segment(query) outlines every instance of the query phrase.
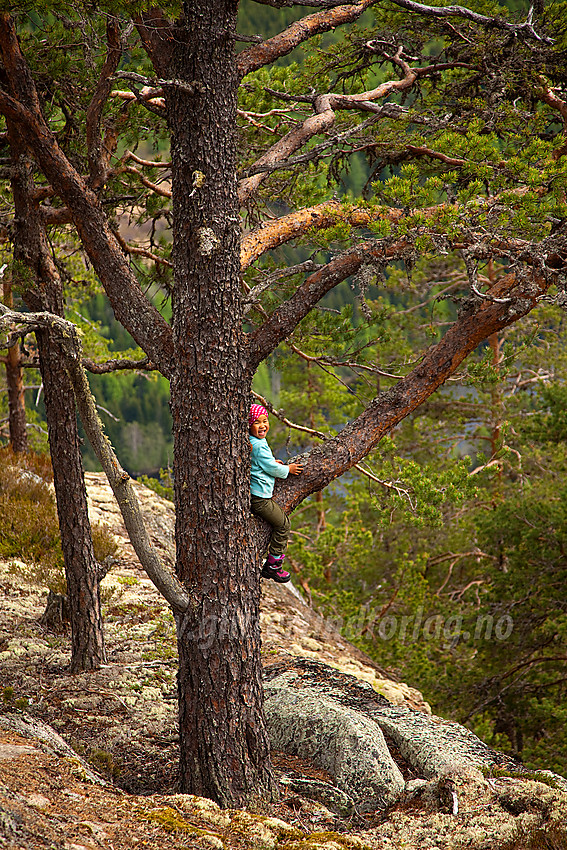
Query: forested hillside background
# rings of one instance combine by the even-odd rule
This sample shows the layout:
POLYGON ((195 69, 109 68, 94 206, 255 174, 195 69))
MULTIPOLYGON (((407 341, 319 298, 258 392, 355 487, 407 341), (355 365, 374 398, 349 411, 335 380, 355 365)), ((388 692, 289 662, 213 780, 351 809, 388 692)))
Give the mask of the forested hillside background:
MULTIPOLYGON (((567 775, 566 707, 567 679, 567 480, 567 377, 565 313, 557 305, 541 305, 538 311, 478 348, 463 370, 391 433, 363 465, 303 504, 293 515, 293 540, 289 558, 297 584, 315 607, 338 624, 349 639, 422 691, 436 713, 464 722, 487 742, 518 757, 529 767, 544 767, 567 775)), ((275 408, 269 442, 282 460, 310 450, 318 435, 335 433, 373 397, 377 386, 387 390, 411 366, 416 344, 435 340, 457 311, 451 295, 468 275, 462 260, 450 253, 444 260, 414 259, 388 270, 388 288, 381 286, 381 270, 374 267, 359 278, 332 291, 315 317, 304 319, 290 346, 284 343, 256 375, 255 391, 275 408), (363 351, 368 368, 350 367, 351 358, 363 351), (316 355, 323 349, 328 353, 324 362, 316 355)), ((167 380, 154 371, 132 371, 89 377, 105 427, 122 464, 133 476, 154 478, 161 493, 168 489, 172 452, 167 380)), ((93 274, 69 251, 67 302, 68 317, 81 324, 88 356, 142 357, 99 292, 93 274)), ((396 176, 413 177, 402 167, 361 153, 328 162, 293 191, 311 193, 312 203, 335 195, 355 198, 381 180, 389 192, 396 176)), ((241 2, 241 34, 269 36, 304 13, 241 2)), ((26 369, 28 423, 35 450, 47 450, 38 372, 26 369)), ((309 253, 300 244, 283 250, 287 264, 321 261, 332 243, 348 237, 339 225, 320 238, 319 253, 309 253)), ((162 140, 144 138, 143 127, 133 127, 131 144, 141 159, 164 151, 162 140)), ((168 315, 168 271, 146 282, 158 307, 168 315)), ((288 56, 271 82, 283 85, 298 72, 294 62, 319 61, 300 52, 288 56)), ((159 218, 159 200, 154 197, 156 240, 168 243, 167 217, 159 218)), ((487 131, 479 159, 492 157, 499 141, 487 131)), ((265 113, 270 106, 251 85, 249 95, 257 113, 265 113)), ((322 54, 333 49, 340 35, 323 36, 318 47, 322 54)), ((479 274, 479 282, 494 279, 499 269, 489 262, 479 274)), ((455 154, 471 155, 466 138, 454 137, 455 154)), ((87 470, 99 468, 85 440, 84 461, 87 470)), ((277 274, 278 251, 265 264, 264 275, 277 274)), ((286 181, 273 205, 285 209, 286 181)), ((132 213, 119 226, 130 230, 138 225, 132 213)), ((0 418, 6 416, 6 395, 1 393, 0 418)), ((533 161, 539 149, 533 140, 533 161)))

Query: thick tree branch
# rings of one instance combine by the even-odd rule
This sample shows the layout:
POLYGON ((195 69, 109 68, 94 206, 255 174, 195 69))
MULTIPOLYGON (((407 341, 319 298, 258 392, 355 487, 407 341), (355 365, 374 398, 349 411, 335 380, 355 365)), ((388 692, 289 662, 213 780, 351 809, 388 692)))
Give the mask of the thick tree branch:
POLYGON ((126 90, 111 90, 109 97, 127 101, 136 101, 162 117, 166 117, 165 100, 163 96, 163 89, 145 86, 141 89, 136 91, 126 90))
MULTIPOLYGON (((255 0, 274 6, 311 6, 325 9, 310 15, 290 26, 286 30, 261 44, 243 51, 238 55, 238 67, 241 77, 288 54, 296 47, 313 36, 358 19, 365 10, 375 4, 378 0, 362 0, 357 3, 338 5, 332 0, 316 0, 310 4, 305 0, 255 0)), ((547 44, 553 44, 553 39, 540 35, 535 31, 530 16, 524 23, 518 24, 512 23, 499 16, 486 16, 459 5, 445 6, 431 6, 410 0, 392 0, 396 5, 409 11, 431 17, 447 18, 456 17, 465 18, 486 28, 499 29, 518 37, 547 44)))
MULTIPOLYGON (((263 254, 307 233, 311 228, 320 229, 331 227, 339 222, 346 222, 355 227, 366 227, 375 218, 385 214, 383 209, 373 214, 367 209, 346 206, 338 201, 327 201, 309 208, 305 208, 273 220, 264 221, 256 230, 243 236, 241 243, 241 267, 243 271, 263 254)), ((402 210, 392 210, 386 216, 394 223, 403 215, 402 210)))
POLYGON ((511 296, 512 302, 504 304, 496 300, 476 300, 467 304, 440 342, 430 347, 416 367, 392 389, 378 395, 361 415, 345 427, 340 434, 314 449, 304 462, 304 472, 297 479, 285 481, 278 485, 277 498, 287 511, 291 510, 309 495, 320 490, 357 463, 376 447, 382 438, 437 390, 479 344, 492 334, 500 331, 529 313, 546 294, 553 278, 535 272, 520 279, 513 273, 505 276, 493 288, 490 294, 499 299, 511 296))
POLYGON ((368 8, 375 4, 378 0, 360 0, 355 4, 330 7, 325 7, 325 11, 312 14, 289 26, 286 30, 258 45, 243 51, 237 56, 237 70, 242 78, 253 71, 265 66, 288 54, 296 47, 315 35, 330 31, 338 26, 356 21, 368 8))
POLYGON ((102 362, 96 362, 88 358, 83 358, 83 365, 91 374, 105 374, 117 371, 124 370, 156 371, 157 367, 147 357, 141 360, 119 359, 112 359, 102 362))
POLYGON ((12 19, 5 13, 0 18, 0 48, 13 96, 0 90, 0 111, 17 124, 18 129, 52 187, 69 209, 82 242, 109 297, 116 315, 137 342, 167 376, 170 372, 173 347, 171 329, 159 312, 144 296, 124 254, 111 230, 99 200, 65 156, 45 121, 41 112, 35 87, 28 67, 20 51, 12 19))
POLYGON ((104 470, 120 508, 129 537, 142 566, 156 587, 176 612, 183 612, 190 606, 190 599, 182 584, 164 565, 149 538, 137 498, 128 474, 121 467, 109 441, 103 430, 82 364, 82 348, 77 329, 72 323, 51 313, 45 312, 23 314, 10 310, 0 303, 0 329, 9 330, 16 324, 24 328, 26 332, 40 328, 48 328, 55 336, 66 356, 65 366, 72 383, 81 420, 94 451, 104 470))
POLYGON ((176 30, 160 8, 154 8, 133 18, 142 41, 155 69, 162 77, 167 77, 176 41, 176 30))
MULTIPOLYGON (((275 409, 269 401, 254 391, 253 396, 272 414, 281 422, 289 428, 322 440, 328 439, 327 435, 315 429, 300 425, 290 420, 279 411, 275 409)), ((396 482, 387 482, 379 478, 360 464, 355 464, 353 468, 369 479, 383 486, 388 489, 392 489, 400 493, 400 488, 396 486, 396 482)))
MULTIPOLYGON (((241 266, 242 272, 266 252, 273 250, 293 240, 304 236, 311 230, 321 230, 332 227, 339 223, 345 223, 353 227, 368 227, 372 222, 381 221, 387 222, 394 227, 407 215, 407 211, 394 207, 386 208, 382 206, 370 207, 358 207, 332 200, 293 212, 278 218, 264 221, 259 227, 243 236, 241 242, 241 266)), ((528 242, 520 239, 509 238, 491 241, 491 245, 494 250, 519 256, 527 250, 524 260, 529 261, 533 253, 528 242)), ((456 204, 444 203, 417 210, 425 223, 433 223, 436 217, 453 213, 458 215, 460 207, 456 204)), ((487 214, 500 203, 497 195, 490 198, 479 199, 479 212, 483 204, 487 214)), ((463 233, 462 240, 453 242, 453 248, 462 248, 472 245, 472 237, 463 233)), ((525 188, 520 187, 514 191, 520 199, 525 192, 525 188)), ((486 243, 488 237, 485 231, 478 239, 486 243)), ((539 194, 544 195, 546 190, 542 189, 539 194)), ((555 249, 550 242, 550 251, 555 249)))

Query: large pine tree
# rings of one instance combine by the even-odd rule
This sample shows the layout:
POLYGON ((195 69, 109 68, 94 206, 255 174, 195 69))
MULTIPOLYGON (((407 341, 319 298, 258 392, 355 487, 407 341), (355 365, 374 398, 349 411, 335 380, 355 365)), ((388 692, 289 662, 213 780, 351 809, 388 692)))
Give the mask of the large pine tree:
MULTIPOLYGON (((454 321, 426 350, 415 351, 414 366, 389 382, 345 428, 311 452, 303 474, 279 487, 278 498, 288 512, 364 458, 390 430, 441 386, 480 342, 530 312, 561 278, 564 251, 562 138, 554 119, 563 113, 561 48, 529 21, 510 22, 499 14, 397 0, 390 11, 371 0, 340 4, 332 0, 312 0, 316 9, 275 36, 235 53, 238 0, 184 2, 182 10, 151 9, 132 18, 139 41, 124 69, 119 65, 133 31, 121 21, 127 7, 106 14, 107 54, 96 79, 84 82, 82 113, 69 114, 66 86, 51 84, 35 61, 25 18, 6 13, 0 17, 0 47, 3 65, 0 111, 16 126, 48 189, 37 193, 37 201, 58 199, 43 208, 46 224, 71 221, 119 319, 171 384, 175 461, 177 575, 190 602, 175 609, 178 632, 182 788, 233 805, 274 790, 262 705, 259 623, 258 548, 262 535, 249 518, 247 410, 253 376, 260 364, 287 340, 334 286, 366 270, 383 271, 390 263, 412 263, 422 253, 462 252, 470 273, 454 321), (170 325, 146 296, 130 260, 136 254, 156 261, 155 252, 130 245, 117 235, 109 211, 117 209, 116 189, 124 175, 136 173, 145 188, 156 190, 156 183, 143 176, 144 160, 133 161, 116 146, 129 104, 144 105, 165 120, 170 138, 172 209, 172 321, 170 325), (363 150, 378 173, 389 168, 391 176, 367 203, 343 204, 326 196, 317 167, 333 152, 336 174, 349 153, 363 150), (349 35, 304 74, 274 65, 298 46, 344 25, 353 25, 370 9, 377 14, 372 30, 349 35), (287 285, 277 285, 281 278, 240 280, 260 258, 302 236, 327 253, 295 264, 287 285), (505 271, 487 286, 479 282, 478 266, 492 256, 505 259, 505 271), (244 292, 253 310, 244 325, 244 292), (237 174, 237 153, 245 164, 245 173, 237 174), (117 76, 131 88, 117 91, 117 76), (106 104, 124 103, 124 113, 106 104)), ((77 11, 85 49, 97 23, 87 8, 77 11)), ((334 364, 323 354, 313 359, 328 368, 334 364)))

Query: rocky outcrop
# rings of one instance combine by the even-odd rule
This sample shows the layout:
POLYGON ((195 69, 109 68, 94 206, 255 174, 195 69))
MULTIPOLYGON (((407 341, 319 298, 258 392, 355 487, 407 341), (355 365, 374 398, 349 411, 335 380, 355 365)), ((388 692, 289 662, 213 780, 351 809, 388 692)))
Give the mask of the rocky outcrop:
MULTIPOLYGON (((85 760, 81 758, 73 748, 50 726, 39 719, 23 713, 13 713, 9 714, 0 714, 0 730, 14 732, 27 739, 34 741, 35 745, 44 752, 69 761, 79 769, 85 781, 91 782, 102 786, 106 785, 105 780, 96 773, 85 760)), ((35 746, 33 747, 19 747, 19 753, 9 752, 8 757, 11 758, 16 755, 30 754, 36 752, 35 746)), ((0 746, 0 759, 6 755, 5 750, 0 746)))
POLYGON ((273 746, 308 759, 331 775, 332 783, 285 774, 280 781, 286 789, 318 801, 343 816, 374 812, 382 817, 379 825, 356 833, 367 847, 406 847, 410 850, 489 850, 505 846, 515 850, 539 847, 567 848, 567 780, 545 770, 526 775, 518 764, 504 754, 491 749, 465 727, 407 706, 392 704, 367 683, 314 660, 291 658, 265 669, 266 714, 273 746))
POLYGON ((495 767, 515 768, 514 762, 506 756, 491 749, 465 727, 405 706, 393 705, 369 685, 319 662, 303 659, 291 659, 268 668, 265 672, 266 715, 272 746, 276 749, 310 758, 318 766, 329 772, 338 788, 350 795, 358 811, 383 811, 402 798, 405 788, 405 780, 393 754, 398 758, 409 776, 424 780, 461 777, 483 780, 483 773, 495 767))
POLYGON ((349 795, 359 811, 384 811, 399 798, 405 786, 404 778, 392 757, 379 726, 362 713, 344 706, 334 699, 323 697, 314 690, 289 687, 285 674, 266 686, 266 713, 268 730, 273 748, 309 759, 318 766, 329 772, 338 788, 349 795))

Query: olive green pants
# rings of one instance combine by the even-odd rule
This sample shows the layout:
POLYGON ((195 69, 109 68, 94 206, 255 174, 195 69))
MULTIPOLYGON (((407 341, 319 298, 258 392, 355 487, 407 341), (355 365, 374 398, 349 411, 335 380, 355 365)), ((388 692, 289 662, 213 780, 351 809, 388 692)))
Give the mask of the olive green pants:
POLYGON ((269 554, 276 556, 283 555, 286 551, 290 534, 291 526, 290 520, 279 505, 272 498, 264 498, 251 494, 251 509, 253 514, 262 518, 273 527, 268 549, 269 554))

